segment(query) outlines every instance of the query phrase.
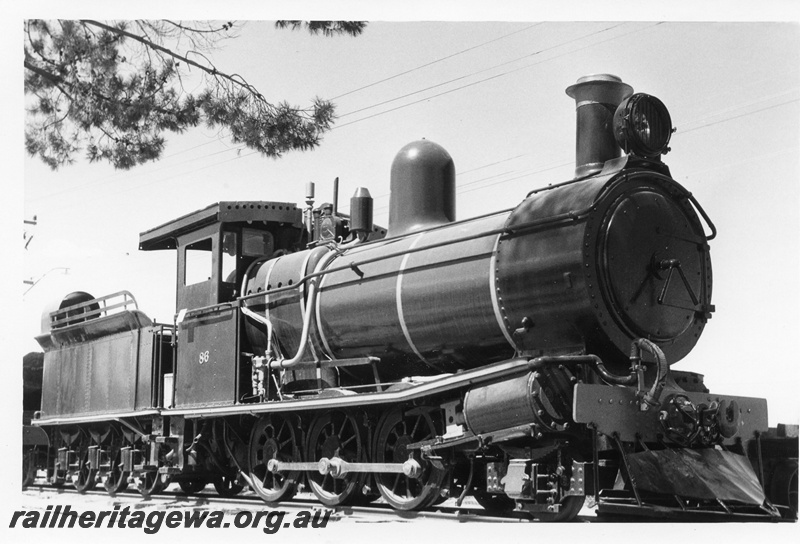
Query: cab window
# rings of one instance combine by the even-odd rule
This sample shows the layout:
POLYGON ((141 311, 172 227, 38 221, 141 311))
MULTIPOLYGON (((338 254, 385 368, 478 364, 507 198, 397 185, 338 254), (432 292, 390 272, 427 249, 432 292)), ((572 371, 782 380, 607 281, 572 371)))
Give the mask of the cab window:
POLYGON ((212 276, 212 240, 208 238, 194 243, 190 244, 185 247, 185 270, 184 285, 192 285, 210 280, 212 276))
POLYGON ((242 256, 255 257, 268 256, 272 254, 274 250, 274 239, 270 232, 244 228, 242 231, 243 240, 242 249, 242 256))
POLYGON ((222 273, 221 277, 224 282, 233 283, 236 281, 237 252, 237 234, 234 232, 223 232, 221 257, 222 261, 222 273))

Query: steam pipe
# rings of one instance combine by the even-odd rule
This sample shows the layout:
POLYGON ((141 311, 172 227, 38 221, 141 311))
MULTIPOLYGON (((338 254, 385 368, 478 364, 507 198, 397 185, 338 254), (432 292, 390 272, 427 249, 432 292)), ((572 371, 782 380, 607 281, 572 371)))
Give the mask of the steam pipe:
POLYGON ((640 390, 637 393, 643 401, 640 406, 641 411, 646 411, 649 406, 658 406, 661 393, 666 385, 666 381, 669 374, 669 365, 663 352, 656 344, 651 341, 644 338, 639 338, 632 343, 631 350, 631 360, 640 359, 642 350, 649 352, 656 358, 657 368, 657 372, 655 380, 649 391, 642 395, 640 390))
MULTIPOLYGON (((302 360, 308 341, 311 323, 313 319, 317 293, 318 285, 322 278, 318 276, 309 280, 309 290, 308 299, 306 304, 305 315, 301 337, 297 353, 290 360, 282 359, 274 360, 269 362, 269 369, 286 369, 296 365, 302 360)), ((315 273, 319 272, 327 266, 339 253, 335 251, 331 251, 324 256, 319 262, 315 268, 315 273)))
POLYGON ((605 368, 604 364, 598 359, 595 365, 595 368, 600 376, 607 382, 619 385, 632 385, 638 382, 638 375, 634 370, 628 375, 619 375, 613 374, 605 368))
POLYGON ((321 271, 325 269, 329 263, 343 252, 363 242, 365 238, 360 235, 356 239, 346 244, 339 246, 325 255, 316 266, 314 272, 315 276, 309 281, 309 290, 308 299, 306 304, 305 315, 300 342, 297 353, 290 360, 282 359, 274 360, 269 362, 269 369, 286 369, 297 365, 301 362, 307 346, 312 321, 316 312, 314 311, 318 289, 318 285, 322 280, 321 271))
POLYGON ((597 355, 589 354, 585 355, 563 356, 543 356, 533 359, 528 362, 528 369, 532 371, 538 370, 547 365, 562 364, 584 364, 591 365, 605 382, 621 385, 634 385, 637 381, 637 377, 636 373, 632 371, 630 375, 616 375, 607 370, 602 361, 597 355))
POLYGON ((267 344, 266 353, 267 357, 272 357, 272 346, 273 326, 270 320, 252 311, 245 306, 240 306, 242 313, 251 318, 266 326, 267 328, 267 344))

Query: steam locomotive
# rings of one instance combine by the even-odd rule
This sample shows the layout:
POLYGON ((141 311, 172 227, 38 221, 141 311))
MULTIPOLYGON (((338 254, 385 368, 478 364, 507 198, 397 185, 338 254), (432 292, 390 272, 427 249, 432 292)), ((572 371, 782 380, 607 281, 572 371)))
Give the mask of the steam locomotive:
POLYGON ((673 128, 667 108, 654 96, 636 92, 616 76, 584 76, 566 90, 578 109, 575 178, 532 191, 515 207, 464 220, 455 220, 455 163, 444 148, 424 139, 401 148, 391 167, 391 201, 387 228, 373 225, 369 190, 358 188, 346 216, 335 203, 314 206, 313 186, 308 187, 305 207, 285 202, 219 202, 140 234, 140 250, 177 250, 177 306, 173 324, 152 322, 127 291, 97 298, 84 292, 74 292, 45 311, 38 341, 44 351, 41 407, 31 423, 48 437, 29 448, 24 478, 43 470, 50 485, 70 483, 83 492, 101 484, 112 496, 133 483, 147 497, 174 481, 188 494, 212 484, 220 495, 232 496, 248 486, 268 504, 290 499, 297 491, 311 491, 322 504, 333 507, 381 499, 397 510, 423 510, 451 497, 460 505, 469 495, 490 512, 524 512, 546 520, 572 520, 591 496, 602 514, 770 519, 797 514, 797 444, 768 429, 766 400, 709 393, 700 374, 670 369, 692 350, 714 310, 709 242, 717 230, 693 195, 673 179, 664 161, 673 128))

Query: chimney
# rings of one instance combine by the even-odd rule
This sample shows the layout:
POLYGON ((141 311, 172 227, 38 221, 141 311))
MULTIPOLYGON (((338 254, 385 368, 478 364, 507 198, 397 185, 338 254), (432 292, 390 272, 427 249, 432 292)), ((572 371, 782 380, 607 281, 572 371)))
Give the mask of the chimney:
POLYGON ((621 102, 633 93, 632 87, 622 82, 619 77, 608 74, 596 74, 582 77, 573 85, 566 89, 566 93, 576 101, 576 163, 575 178, 581 178, 601 171, 605 162, 621 156, 621 150, 616 141, 613 132, 613 117, 616 109, 621 102))

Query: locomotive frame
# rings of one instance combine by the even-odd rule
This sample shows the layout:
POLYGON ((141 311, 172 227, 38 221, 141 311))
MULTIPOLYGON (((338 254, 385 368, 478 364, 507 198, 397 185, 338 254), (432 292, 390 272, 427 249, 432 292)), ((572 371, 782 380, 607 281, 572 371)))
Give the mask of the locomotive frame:
POLYGON ((39 342, 45 352, 42 405, 32 424, 48 433, 49 449, 33 443, 23 476, 29 478, 40 462, 53 486, 71 482, 81 492, 101 483, 112 496, 134 483, 145 497, 162 490, 171 480, 193 494, 212 482, 220 495, 233 495, 248 486, 269 504, 285 500, 304 487, 329 507, 382 499, 398 510, 424 509, 453 496, 459 504, 470 494, 490 512, 523 511, 542 519, 572 520, 591 495, 600 513, 733 519, 796 517, 797 443, 769 434, 765 400, 711 394, 698 374, 670 370, 670 364, 690 352, 712 312, 709 245, 716 228, 691 194, 673 180, 661 157, 668 149, 671 120, 660 100, 634 91, 613 75, 583 77, 566 91, 578 106, 576 178, 529 193, 518 207, 455 222, 453 161, 442 147, 424 140, 404 147, 393 163, 389 226, 372 226, 369 192, 360 189, 351 203, 352 216, 337 213, 335 204, 303 208, 284 202, 220 202, 140 234, 140 250, 177 250, 177 308, 173 324, 152 323, 127 291, 99 298, 75 292, 45 312, 39 342))

